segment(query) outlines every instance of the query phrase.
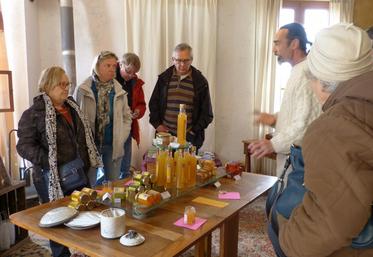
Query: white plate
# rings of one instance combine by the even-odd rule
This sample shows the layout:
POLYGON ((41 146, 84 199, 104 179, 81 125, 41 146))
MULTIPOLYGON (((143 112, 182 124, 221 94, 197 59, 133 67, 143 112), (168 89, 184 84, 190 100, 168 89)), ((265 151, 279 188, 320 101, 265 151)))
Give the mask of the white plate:
POLYGON ((64 223, 68 221, 78 215, 78 211, 72 208, 66 207, 59 207, 57 208, 51 209, 51 210, 44 214, 40 220, 39 225, 41 227, 51 227, 59 225, 64 223))
POLYGON ((100 222, 100 214, 99 212, 91 211, 86 211, 84 212, 80 212, 78 216, 66 223, 64 224, 67 226, 73 229, 75 229, 79 230, 91 228, 98 225, 100 222))

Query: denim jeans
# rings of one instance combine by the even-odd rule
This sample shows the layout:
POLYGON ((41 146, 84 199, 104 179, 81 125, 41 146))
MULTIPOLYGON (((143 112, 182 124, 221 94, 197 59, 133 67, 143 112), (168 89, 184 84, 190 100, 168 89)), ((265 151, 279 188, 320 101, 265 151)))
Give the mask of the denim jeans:
POLYGON ((121 164, 120 170, 119 179, 122 179, 130 176, 131 175, 130 170, 131 163, 132 147, 132 139, 131 132, 124 144, 124 155, 122 159, 121 164))
MULTIPOLYGON (((49 182, 49 171, 47 170, 37 170, 37 171, 33 173, 33 182, 41 203, 45 203, 49 202, 49 196, 48 192, 49 182)), ((52 256, 55 257, 70 257, 71 253, 67 247, 55 242, 51 240, 50 241, 50 247, 52 252, 52 256)))

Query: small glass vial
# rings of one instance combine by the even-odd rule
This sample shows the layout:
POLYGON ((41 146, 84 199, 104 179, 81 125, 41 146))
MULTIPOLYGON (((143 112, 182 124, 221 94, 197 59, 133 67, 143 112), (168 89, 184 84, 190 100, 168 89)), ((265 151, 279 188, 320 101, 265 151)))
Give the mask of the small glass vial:
POLYGON ((193 225, 195 222, 196 215, 196 211, 194 207, 192 206, 187 206, 185 207, 184 216, 184 224, 191 225, 193 225))
POLYGON ((110 193, 110 195, 113 191, 113 185, 111 181, 105 181, 102 183, 103 187, 102 191, 105 193, 110 193))

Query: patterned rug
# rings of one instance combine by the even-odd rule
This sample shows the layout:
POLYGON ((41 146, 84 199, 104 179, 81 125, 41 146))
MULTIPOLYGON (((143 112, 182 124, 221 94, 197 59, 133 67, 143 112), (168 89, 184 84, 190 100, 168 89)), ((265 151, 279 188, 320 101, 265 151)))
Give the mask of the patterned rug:
MULTIPOLYGON (((238 256, 243 257, 275 257, 275 254, 266 233, 266 220, 264 212, 265 201, 266 197, 260 197, 240 212, 239 231, 238 256)), ((3 257, 50 257, 51 255, 49 245, 49 241, 35 234, 30 233, 30 240, 14 251, 3 257)), ((212 235, 212 257, 219 256, 219 230, 215 230, 212 235)), ((183 257, 192 257, 194 252, 193 247, 181 255, 183 257)))
POLYGON ((18 248, 18 247, 14 251, 7 253, 9 254, 4 255, 4 257, 51 257, 51 253, 49 245, 49 240, 46 239, 42 237, 31 232, 29 232, 30 239, 27 239, 27 241, 21 244, 23 245, 18 248))
MULTIPOLYGON (((241 210, 240 214, 239 225, 239 233, 238 252, 238 256, 243 257, 274 257, 276 256, 267 235, 266 230, 266 220, 264 208, 266 199, 265 196, 260 197, 245 208, 241 210)), ((219 228, 212 233, 212 249, 211 256, 214 257, 219 256, 219 247, 220 233, 219 228)), ((181 255, 183 257, 190 257, 194 255, 193 247, 181 255)))

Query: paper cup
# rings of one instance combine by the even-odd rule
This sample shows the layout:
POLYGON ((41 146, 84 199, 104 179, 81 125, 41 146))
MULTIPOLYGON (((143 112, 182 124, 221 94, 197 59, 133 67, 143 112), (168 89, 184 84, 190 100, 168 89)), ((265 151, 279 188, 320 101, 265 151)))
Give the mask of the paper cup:
POLYGON ((108 239, 112 239, 121 237, 125 232, 125 211, 121 209, 117 208, 111 208, 105 210, 101 212, 100 217, 101 215, 101 236, 108 239))

